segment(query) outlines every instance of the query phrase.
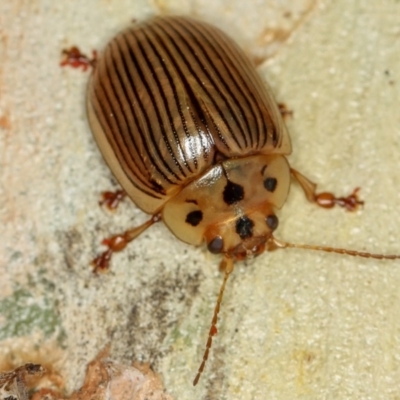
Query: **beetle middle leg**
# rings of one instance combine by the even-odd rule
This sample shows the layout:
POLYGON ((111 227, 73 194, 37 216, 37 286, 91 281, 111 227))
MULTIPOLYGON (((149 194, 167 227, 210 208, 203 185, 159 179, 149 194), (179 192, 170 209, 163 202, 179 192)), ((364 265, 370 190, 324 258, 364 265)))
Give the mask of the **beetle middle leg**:
POLYGON ((92 265, 95 273, 99 272, 103 272, 108 270, 110 261, 113 253, 121 251, 125 248, 127 244, 136 238, 148 228, 155 223, 161 221, 161 214, 157 213, 144 223, 134 228, 128 230, 120 234, 117 234, 103 240, 102 244, 108 247, 108 249, 102 253, 92 261, 92 265))
POLYGON ((101 206, 105 206, 108 210, 113 211, 115 211, 119 205, 127 195, 125 191, 123 189, 119 189, 115 191, 105 191, 101 193, 101 200, 99 201, 99 205, 101 206))
POLYGON ((364 201, 360 200, 358 196, 359 188, 355 188, 351 194, 345 197, 337 197, 333 194, 329 192, 325 192, 317 193, 316 190, 317 185, 296 170, 291 168, 291 174, 300 185, 309 201, 314 203, 321 207, 326 208, 332 208, 336 205, 344 208, 349 211, 355 211, 364 204, 364 201))
POLYGON ((285 103, 278 103, 278 108, 281 115, 284 121, 285 121, 288 119, 293 117, 293 111, 288 108, 285 103))

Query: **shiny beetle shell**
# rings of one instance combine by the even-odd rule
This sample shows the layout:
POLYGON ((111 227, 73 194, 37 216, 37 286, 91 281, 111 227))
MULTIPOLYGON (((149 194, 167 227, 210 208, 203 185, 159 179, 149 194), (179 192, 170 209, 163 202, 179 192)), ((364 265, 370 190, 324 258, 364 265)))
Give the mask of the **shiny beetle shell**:
POLYGON ((219 29, 202 22, 182 17, 157 17, 148 21, 133 25, 120 33, 106 47, 94 70, 88 86, 87 105, 90 125, 101 152, 113 173, 134 203, 145 212, 152 214, 160 213, 165 224, 182 241, 196 245, 206 242, 212 253, 224 253, 235 259, 262 252, 266 241, 278 224, 273 210, 281 208, 288 194, 290 182, 290 168, 284 156, 291 153, 290 140, 277 106, 269 90, 241 49, 219 29))

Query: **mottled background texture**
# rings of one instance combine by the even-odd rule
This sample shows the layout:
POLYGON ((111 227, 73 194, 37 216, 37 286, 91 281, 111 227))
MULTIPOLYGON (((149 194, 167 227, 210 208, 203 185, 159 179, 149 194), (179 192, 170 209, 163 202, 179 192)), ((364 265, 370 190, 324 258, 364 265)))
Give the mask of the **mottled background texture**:
POLYGON ((289 241, 337 246, 386 253, 400 253, 400 176, 398 171, 400 148, 400 2, 396 0, 285 0, 188 0, 107 0, 67 1, 35 0, 1 0, 0 9, 0 369, 28 361, 43 363, 62 376, 67 394, 81 386, 87 364, 110 342, 112 358, 121 362, 146 361, 159 373, 169 394, 175 399, 239 400, 262 399, 399 399, 400 391, 400 262, 382 262, 300 250, 281 250, 237 265, 227 287, 214 346, 201 383, 194 389, 191 384, 203 353, 211 316, 222 277, 218 270, 218 258, 176 240, 162 224, 153 227, 113 259, 111 272, 97 277, 91 272, 90 261, 101 249, 100 242, 103 237, 143 222, 147 217, 128 200, 112 215, 98 206, 99 192, 117 187, 91 136, 85 113, 85 91, 89 73, 59 67, 61 49, 78 44, 83 51, 101 50, 109 38, 132 21, 158 14, 187 14, 217 24, 240 43, 258 64, 260 73, 269 82, 278 101, 284 102, 294 115, 287 122, 294 149, 289 163, 319 184, 320 189, 346 195, 359 185, 366 207, 352 214, 341 209, 321 210, 306 201, 299 187, 293 183, 288 201, 280 213, 280 225, 275 236, 289 241))

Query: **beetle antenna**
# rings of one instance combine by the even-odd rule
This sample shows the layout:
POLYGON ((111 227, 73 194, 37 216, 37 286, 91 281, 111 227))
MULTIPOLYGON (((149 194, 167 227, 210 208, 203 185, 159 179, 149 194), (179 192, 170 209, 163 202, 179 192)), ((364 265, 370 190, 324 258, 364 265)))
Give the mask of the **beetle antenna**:
POLYGON ((342 254, 348 255, 350 256, 368 258, 393 260, 400 259, 400 255, 388 255, 357 251, 347 249, 330 247, 326 246, 320 246, 301 244, 297 244, 286 242, 273 238, 272 242, 275 248, 293 248, 320 251, 342 254))
POLYGON ((212 320, 211 325, 209 332, 205 350, 203 355, 203 359, 199 368, 196 376, 193 382, 193 386, 196 386, 200 378, 205 366, 212 344, 213 336, 217 334, 217 327, 218 315, 224 292, 227 280, 228 280, 229 276, 233 270, 233 260, 227 257, 222 260, 221 267, 225 272, 224 278, 220 289, 212 320))

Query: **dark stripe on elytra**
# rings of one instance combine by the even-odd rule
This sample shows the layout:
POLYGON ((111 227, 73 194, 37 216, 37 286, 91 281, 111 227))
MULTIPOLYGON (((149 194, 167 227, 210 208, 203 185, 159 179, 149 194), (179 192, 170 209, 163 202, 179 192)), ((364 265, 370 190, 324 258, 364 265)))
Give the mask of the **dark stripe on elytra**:
MULTIPOLYGON (((119 64, 117 57, 122 58, 117 45, 110 47, 110 56, 108 59, 112 65, 105 64, 108 78, 111 83, 115 98, 118 103, 116 109, 120 111, 121 116, 123 117, 124 131, 120 131, 121 140, 123 141, 123 145, 119 147, 122 156, 128 169, 137 177, 141 184, 151 189, 153 189, 149 184, 150 177, 148 173, 145 175, 141 172, 146 170, 139 152, 136 141, 132 141, 132 129, 139 131, 142 129, 137 125, 136 115, 135 117, 127 91, 127 85, 125 85, 122 77, 118 68, 119 64), (122 105, 129 106, 129 115, 133 116, 135 120, 135 125, 129 122, 128 117, 122 105), (110 70, 112 70, 115 79, 111 79, 110 70), (139 164, 143 167, 137 169, 137 164, 139 164), (131 162, 135 159, 134 163, 131 162), (136 168, 132 169, 132 166, 136 168)), ((114 135, 115 139, 117 139, 115 133, 114 135)))
MULTIPOLYGON (((149 25, 148 30, 143 30, 143 33, 147 41, 147 45, 151 48, 154 54, 157 58, 165 76, 167 77, 169 84, 172 90, 175 103, 175 110, 172 103, 172 99, 167 99, 164 91, 161 84, 160 78, 164 77, 159 74, 155 75, 155 79, 157 80, 157 84, 159 88, 159 92, 163 100, 164 105, 167 115, 171 130, 173 134, 177 148, 179 149, 179 155, 178 159, 182 162, 189 171, 192 172, 187 160, 175 126, 173 120, 171 110, 172 108, 174 113, 176 110, 179 114, 187 137, 189 137, 186 124, 179 101, 179 99, 176 90, 175 84, 167 67, 165 62, 163 62, 162 57, 159 52, 155 45, 149 37, 147 31, 151 32, 151 28, 149 25)), ((179 162, 179 167, 186 178, 186 175, 180 163, 179 162)))
POLYGON ((235 102, 239 105, 241 110, 247 126, 247 133, 250 139, 250 147, 254 147, 254 140, 256 144, 259 142, 259 136, 260 136, 258 119, 255 113, 255 105, 251 105, 249 98, 251 93, 245 93, 246 88, 248 91, 248 88, 243 85, 244 82, 242 78, 241 74, 237 68, 232 62, 226 63, 226 59, 231 55, 225 52, 219 41, 215 42, 218 47, 218 51, 221 55, 220 61, 225 65, 226 72, 229 77, 232 84, 236 86, 235 102), (257 131, 255 132, 251 129, 250 124, 247 117, 249 113, 251 114, 256 126, 257 131), (243 100, 246 103, 243 108, 242 103, 243 100), (255 138, 253 138, 253 133, 255 133, 255 138), (225 56, 224 58, 223 53, 225 56))
MULTIPOLYGON (((245 142, 245 147, 247 147, 247 140, 246 136, 243 131, 240 123, 237 118, 236 114, 232 108, 228 98, 224 94, 219 87, 218 82, 213 78, 209 72, 209 69, 213 69, 215 74, 216 73, 219 77, 222 83, 224 81, 223 77, 215 70, 213 62, 202 43, 198 40, 196 36, 189 28, 196 30, 195 25, 190 25, 186 26, 178 21, 176 21, 178 25, 180 25, 182 29, 190 34, 188 38, 190 40, 196 44, 196 46, 190 46, 194 49, 197 49, 201 51, 206 63, 205 65, 194 51, 192 55, 198 63, 194 65, 198 65, 201 66, 203 71, 207 78, 213 85, 219 96, 224 102, 229 111, 231 116, 235 122, 236 127, 230 125, 224 117, 224 119, 228 124, 230 133, 240 149, 243 149, 237 137, 234 132, 238 130, 241 131, 242 136, 245 142)), ((182 34, 182 39, 186 41, 186 39, 182 34)), ((222 116, 220 109, 219 112, 222 116)))
MULTIPOLYGON (((198 101, 191 87, 188 83, 186 78, 176 60, 176 55, 171 53, 169 46, 170 42, 165 41, 159 34, 157 31, 158 26, 156 25, 154 29, 154 25, 151 30, 153 34, 157 39, 158 42, 163 46, 163 50, 169 57, 169 62, 174 68, 174 73, 179 76, 181 82, 185 88, 185 92, 191 101, 196 112, 201 122, 206 126, 207 126, 204 114, 198 101)), ((194 150, 192 137, 190 134, 188 127, 188 122, 184 117, 174 83, 172 81, 171 86, 173 90, 179 112, 185 132, 186 136, 190 141, 191 160, 194 164, 196 170, 198 166, 197 156, 198 156, 194 150)), ((196 117, 190 108, 191 121, 194 125, 199 136, 202 137, 202 130, 201 130, 196 117)), ((203 158, 207 159, 207 155, 209 152, 208 148, 202 142, 203 152, 203 158)))
MULTIPOLYGON (((113 117, 108 120, 115 122, 115 128, 109 131, 109 140, 112 138, 114 145, 119 151, 118 157, 124 166, 126 165, 126 158, 129 157, 123 135, 122 123, 123 113, 119 109, 121 106, 120 100, 118 95, 115 91, 114 85, 110 78, 109 66, 106 63, 104 70, 104 76, 98 80, 98 86, 103 93, 100 98, 105 107, 108 111, 105 115, 111 114, 113 117)), ((109 60, 112 57, 108 57, 109 60)))
MULTIPOLYGON (((204 35, 204 28, 200 29, 195 25, 190 26, 199 34, 207 45, 202 48, 211 68, 218 77, 225 90, 229 93, 229 97, 225 99, 229 106, 235 120, 243 136, 245 147, 248 147, 247 138, 250 138, 252 148, 253 144, 253 139, 249 123, 246 117, 248 113, 244 109, 238 99, 237 93, 235 91, 241 92, 237 84, 237 79, 234 79, 225 61, 231 57, 221 57, 220 53, 213 44, 218 42, 218 40, 210 41, 208 36, 204 35), (231 100, 243 116, 243 120, 238 120, 230 105, 231 100), (214 58, 222 63, 225 68, 223 73, 217 68, 212 60, 214 58), (246 125, 247 135, 242 125, 242 121, 246 125), (230 80, 228 83, 226 74, 229 76, 230 80), (237 90, 231 90, 233 86, 237 90), (210 56, 209 51, 213 53, 210 56)), ((212 37, 216 40, 215 34, 212 37)))
MULTIPOLYGON (((176 69, 176 73, 178 74, 185 89, 185 92, 188 97, 192 107, 190 107, 189 111, 194 125, 197 132, 201 140, 202 150, 202 155, 203 159, 208 160, 210 153, 210 143, 213 143, 213 137, 210 131, 209 125, 200 103, 190 84, 188 82, 179 65, 176 64, 175 57, 170 53, 169 53, 172 62, 176 69), (205 133, 199 124, 198 119, 202 123, 208 134, 208 142, 204 143, 204 136, 203 132, 205 133), (195 113, 192 112, 194 108, 195 113)), ((197 158, 199 155, 193 152, 192 158, 197 169, 197 158)), ((163 40, 160 38, 161 42, 163 40)))
MULTIPOLYGON (((164 35, 170 39, 169 41, 174 47, 180 58, 184 63, 189 71, 191 76, 196 79, 199 85, 202 89, 208 96, 212 102, 214 106, 220 114, 220 116, 229 131, 229 127, 223 115, 221 115, 221 111, 216 103, 214 98, 210 94, 207 89, 203 87, 201 83, 201 79, 194 70, 192 65, 186 58, 183 53, 181 49, 176 43, 174 39, 174 35, 169 31, 165 29, 166 27, 158 23, 157 25, 164 34, 164 35)), ((198 111, 201 110, 201 116, 203 116, 206 111, 208 120, 210 120, 221 141, 228 150, 231 150, 220 130, 213 117, 211 116, 206 107, 200 105, 199 101, 198 94, 194 93, 189 82, 184 77, 185 86, 188 91, 188 94, 192 95, 191 99, 198 105, 198 111)), ((175 29, 166 23, 169 29, 179 36, 179 38, 183 40, 183 37, 180 37, 181 33, 175 31, 175 29)), ((186 50, 190 53, 193 49, 185 42, 186 46, 186 50)), ((204 124, 208 127, 207 119, 204 119, 204 124)), ((212 137, 211 133, 209 137, 212 137)))
POLYGON ((272 138, 273 146, 276 147, 277 147, 278 143, 277 132, 276 133, 276 128, 273 124, 272 126, 272 138))
MULTIPOLYGON (((254 79, 254 75, 258 77, 257 73, 255 74, 248 67, 254 68, 254 65, 248 65, 242 57, 238 57, 232 67, 236 69, 238 78, 242 81, 243 85, 246 89, 246 91, 253 101, 253 106, 249 106, 253 111, 257 110, 258 118, 256 118, 258 129, 257 142, 258 148, 262 148, 266 143, 268 138, 267 133, 268 131, 262 111, 260 107, 260 103, 251 89, 251 86, 256 87, 260 84, 254 79), (262 137, 264 140, 262 146, 260 140, 262 137), (246 79, 243 77, 246 76, 246 79)), ((234 45, 229 37, 225 35, 220 35, 219 40, 220 38, 221 49, 222 53, 227 55, 235 53, 234 45)), ((212 34, 212 30, 210 26, 205 26, 205 30, 212 34)))
MULTIPOLYGON (((182 72, 181 68, 178 64, 176 55, 171 53, 169 46, 171 44, 171 40, 166 42, 163 37, 158 34, 157 29, 158 27, 155 23, 155 30, 153 26, 153 32, 159 42, 163 45, 163 49, 168 55, 170 64, 174 66, 175 68, 174 72, 179 76, 181 82, 185 88, 185 92, 191 101, 192 105, 196 112, 198 117, 205 127, 207 127, 207 123, 202 109, 192 89, 188 83, 185 76, 182 72)), ((192 107, 189 111, 192 121, 201 140, 202 150, 202 155, 205 160, 208 160, 209 150, 203 140, 203 130, 201 129, 196 117, 193 113, 192 107)), ((190 157, 194 164, 196 169, 197 169, 198 164, 197 160, 198 154, 195 153, 193 147, 191 146, 192 153, 190 157)), ((186 133, 191 137, 189 132, 186 133)))
MULTIPOLYGON (((121 43, 117 42, 117 45, 120 52, 123 70, 129 82, 136 100, 135 105, 140 109, 142 118, 146 123, 148 133, 152 131, 152 129, 148 114, 144 108, 142 103, 133 89, 136 87, 132 79, 132 64, 137 71, 138 68, 134 58, 132 60, 132 55, 131 46, 125 34, 121 36, 121 42, 125 44, 126 52, 121 47, 121 43)), ((162 170, 160 163, 164 164, 164 165, 169 172, 169 167, 162 156, 158 144, 155 140, 153 135, 146 135, 140 128, 138 131, 140 135, 142 145, 146 152, 149 159, 163 179, 170 184, 175 184, 162 170), (149 148, 148 143, 148 138, 152 144, 152 149, 149 148), (157 157, 153 156, 153 148, 157 157)), ((131 108, 135 121, 139 121, 139 116, 136 111, 136 109, 132 104, 131 108)), ((136 142, 135 134, 134 132, 131 136, 131 141, 136 142)), ((139 122, 136 126, 140 127, 139 122)), ((136 42, 136 38, 134 38, 134 42, 136 42)), ((159 190, 155 189, 158 193, 159 190)))
MULTIPOLYGON (((163 179, 172 184, 174 183, 164 172, 165 169, 169 170, 169 166, 166 164, 159 147, 153 135, 140 131, 141 135, 141 142, 149 158, 159 174, 163 177, 163 179), (152 144, 152 148, 148 148, 150 143, 152 144), (162 168, 162 163, 167 168, 162 168), (155 152, 157 157, 153 157, 155 152)), ((132 43, 128 42, 127 34, 121 35, 121 41, 125 44, 126 51, 121 51, 124 70, 132 89, 136 87, 135 83, 132 79, 132 70, 134 65, 135 70, 133 72, 140 77, 140 74, 135 73, 138 68, 134 58, 132 59, 131 47, 135 45, 136 41, 136 36, 129 38, 134 42, 132 43)), ((147 132, 152 132, 152 127, 147 110, 145 110, 137 94, 133 90, 136 100, 135 105, 140 109, 141 113, 141 121, 146 123, 147 132)), ((132 108, 138 120, 140 116, 136 113, 135 108, 132 108)), ((131 136, 132 141, 136 141, 135 135, 131 136)), ((141 79, 140 83, 144 83, 141 79)))
MULTIPOLYGON (((187 51, 187 56, 193 58, 190 62, 188 59, 178 47, 176 47, 181 56, 182 60, 184 60, 192 75, 197 81, 199 85, 205 92, 215 108, 218 114, 217 116, 222 120, 227 129, 231 136, 234 140, 239 148, 241 147, 237 139, 232 130, 232 128, 228 122, 225 116, 222 112, 219 106, 218 102, 214 101, 216 100, 202 84, 202 80, 194 70, 191 66, 193 65, 197 67, 202 65, 202 72, 206 75, 207 79, 211 80, 209 76, 207 76, 207 72, 202 64, 201 60, 197 56, 195 53, 196 47, 188 43, 185 37, 181 32, 177 31, 175 26, 171 26, 171 29, 176 32, 180 39, 185 43, 187 51)), ((217 129, 220 138, 224 138, 223 137, 213 118, 211 118, 214 125, 217 129)), ((223 140, 224 144, 227 145, 226 141, 223 140)), ((210 113, 206 110, 208 115, 210 116, 210 113)), ((221 92, 219 95, 222 96, 221 92)))
MULTIPOLYGON (((174 95, 176 108, 179 114, 186 137, 189 144, 190 154, 189 158, 194 164, 196 170, 198 164, 196 156, 196 153, 194 149, 193 138, 189 130, 188 125, 191 125, 190 121, 187 121, 184 114, 182 110, 182 106, 176 89, 176 85, 170 71, 172 65, 176 68, 172 69, 175 75, 179 75, 181 83, 183 80, 181 71, 179 67, 175 61, 175 55, 172 55, 167 45, 157 33, 153 25, 149 25, 149 30, 153 35, 156 39, 155 44, 161 46, 164 56, 164 53, 169 56, 168 63, 169 68, 165 68, 166 62, 162 62, 163 67, 167 75, 174 95)), ((197 122, 194 118, 193 114, 190 112, 192 122, 195 126, 198 133, 200 132, 197 122)), ((190 167, 190 165, 186 162, 188 168, 190 172, 193 172, 190 167)), ((162 56, 159 55, 160 64, 162 56)), ((186 151, 182 153, 185 155, 186 151)))
MULTIPOLYGON (((121 62, 119 62, 116 70, 120 75, 125 77, 129 84, 127 85, 122 82, 125 91, 131 90, 131 97, 127 94, 128 101, 137 129, 136 131, 130 130, 130 141, 133 143, 137 143, 137 135, 139 132, 141 146, 145 149, 152 164, 156 166, 157 170, 163 178, 171 183, 166 177, 165 175, 157 165, 158 164, 157 160, 153 156, 153 152, 149 147, 147 142, 145 133, 144 133, 139 120, 148 117, 141 103, 136 91, 134 89, 136 86, 132 79, 132 64, 130 58, 126 59, 129 52, 129 46, 124 35, 120 40, 116 41, 116 45, 120 56, 121 62), (138 113, 140 107, 141 117, 138 113), (125 50, 120 46, 125 45, 125 50), (133 104, 139 106, 134 108, 133 104)), ((151 130, 148 119, 146 124, 148 131, 151 130)), ((145 154, 139 153, 141 160, 145 154)), ((157 150, 157 145, 153 143, 154 148, 157 150)))
MULTIPOLYGON (((96 107, 93 103, 93 109, 95 113, 96 116, 100 122, 101 125, 105 133, 108 129, 110 129, 108 124, 106 120, 103 120, 104 114, 104 110, 100 108, 103 108, 102 107, 98 101, 97 97, 95 97, 96 104, 97 103, 98 103, 96 107), (102 110, 97 109, 99 108, 102 110)), ((154 194, 154 192, 151 192, 141 187, 138 187, 138 185, 130 179, 130 182, 143 193, 148 195, 156 199, 162 199, 162 197, 154 194)), ((109 140, 106 136, 106 140, 109 141, 109 140)))
MULTIPOLYGON (((258 102, 255 97, 253 92, 249 89, 248 82, 244 78, 243 72, 247 72, 248 68, 241 63, 237 64, 241 61, 241 57, 235 59, 235 62, 226 63, 227 58, 231 61, 234 48, 234 44, 227 40, 227 38, 223 35, 219 35, 219 40, 214 42, 218 49, 216 53, 220 55, 220 61, 224 64, 231 79, 234 83, 238 92, 241 94, 247 106, 247 111, 251 113, 257 127, 256 138, 256 143, 258 146, 260 142, 261 128, 263 128, 265 133, 265 126, 263 122, 262 113, 258 102), (225 42, 225 46, 221 45, 225 42)), ((211 36, 213 34, 209 26, 205 25, 203 30, 211 36)), ((251 139, 251 143, 253 146, 253 135, 249 127, 249 135, 251 139)))
POLYGON ((254 222, 251 220, 246 216, 241 216, 243 217, 239 217, 236 221, 235 229, 237 234, 239 235, 242 240, 253 236, 253 232, 254 222))
MULTIPOLYGON (((169 37, 170 41, 174 46, 175 50, 180 56, 180 60, 183 61, 189 71, 191 76, 196 79, 197 82, 201 88, 207 95, 215 107, 219 112, 221 114, 221 111, 218 107, 218 105, 215 100, 210 94, 207 89, 203 87, 201 78, 197 74, 192 65, 186 58, 182 51, 180 46, 176 44, 175 38, 170 31, 165 30, 165 26, 159 25, 159 28, 169 37)), ((199 110, 204 117, 204 112, 206 112, 209 120, 210 120, 220 139, 227 149, 229 150, 229 147, 221 133, 220 129, 208 111, 207 107, 200 105, 199 96, 197 93, 194 93, 192 87, 185 76, 184 81, 187 85, 186 87, 191 95, 196 104, 199 104, 199 110)), ((168 28, 172 31, 183 41, 184 38, 182 37, 180 32, 176 32, 170 25, 168 28)), ((192 49, 185 40, 187 53, 190 53, 192 49)), ((224 122, 228 130, 230 129, 223 115, 220 115, 221 118, 224 122)), ((205 125, 208 126, 206 117, 204 120, 205 125)))
MULTIPOLYGON (((141 108, 148 127, 148 134, 145 136, 149 136, 153 144, 154 148, 157 153, 158 158, 164 167, 164 169, 178 181, 181 181, 177 174, 173 171, 165 159, 165 155, 162 154, 156 139, 153 134, 152 124, 149 120, 149 116, 147 111, 143 109, 143 105, 141 101, 139 101, 138 104, 141 108)), ((137 61, 137 56, 133 52, 131 47, 128 42, 128 51, 130 56, 129 61, 133 63, 144 87, 151 98, 154 110, 158 114, 158 110, 155 100, 150 87, 146 79, 145 78, 144 74, 137 61)), ((139 44, 139 42, 135 36, 135 32, 131 30, 130 32, 137 44, 139 44)), ((167 141, 166 146, 170 153, 172 158, 174 158, 173 153, 172 155, 169 143, 167 141)), ((166 175, 158 166, 157 169, 161 175, 166 176, 166 175)), ((170 179, 166 178, 170 183, 174 183, 170 179)), ((127 40, 126 35, 124 35, 124 40, 127 40)), ((165 142, 165 136, 163 136, 165 142)), ((153 164, 156 166, 158 164, 153 164)), ((160 118, 159 114, 158 119, 160 118)))
MULTIPOLYGON (((144 74, 150 75, 148 66, 145 62, 145 58, 141 50, 142 57, 138 54, 140 49, 139 45, 140 41, 133 30, 129 30, 130 38, 134 40, 135 53, 133 53, 132 46, 128 46, 128 52, 129 56, 127 65, 129 69, 129 63, 133 63, 140 81, 138 85, 146 89, 147 94, 151 101, 152 110, 145 110, 141 101, 138 102, 143 112, 143 117, 145 118, 147 125, 147 131, 145 137, 149 139, 153 144, 153 148, 157 153, 157 158, 163 166, 162 169, 160 165, 154 164, 157 166, 157 170, 164 175, 171 175, 175 177, 176 181, 180 180, 179 176, 174 171, 167 161, 167 160, 160 148, 160 143, 154 135, 154 123, 150 120, 150 116, 158 119, 158 125, 160 129, 160 135, 164 140, 167 150, 171 156, 171 158, 174 162, 174 156, 171 152, 170 146, 163 134, 163 125, 161 120, 160 122, 160 117, 158 107, 153 94, 154 85, 150 85, 144 74), (138 61, 139 58, 144 64, 142 67, 138 61)), ((126 41, 127 40, 128 34, 123 36, 126 41)))
MULTIPOLYGON (((155 97, 151 88, 148 92, 150 98, 153 104, 154 109, 156 113, 157 119, 161 129, 161 133, 168 151, 175 165, 179 169, 181 174, 186 177, 185 173, 177 157, 168 139, 168 137, 162 116, 155 97)), ((141 53, 142 58, 146 65, 155 83, 158 90, 158 95, 162 100, 168 115, 168 106, 167 108, 168 101, 163 90, 160 82, 159 77, 154 68, 154 66, 149 59, 148 54, 141 40, 137 40, 137 46, 141 53)), ((175 174, 175 175, 180 182, 182 179, 181 177, 175 174)), ((145 29, 141 32, 145 35, 145 29)), ((174 132, 174 136, 176 137, 176 132, 174 132)), ((154 88, 154 85, 151 86, 154 88)))
MULTIPOLYGON (((114 129, 112 129, 107 118, 105 118, 105 115, 108 115, 109 111, 113 112, 113 108, 108 100, 108 96, 105 96, 106 92, 101 79, 98 80, 99 85, 93 85, 98 90, 102 90, 104 94, 100 94, 95 91, 94 93, 97 105, 101 110, 101 117, 99 117, 99 113, 96 106, 95 108, 94 106, 95 112, 99 119, 99 121, 103 121, 102 125, 104 131, 106 135, 106 138, 109 142, 112 136, 114 144, 120 151, 122 151, 118 143, 115 139, 115 135, 113 133, 114 129), (104 128, 104 123, 106 124, 108 129, 104 128)), ((154 198, 161 198, 157 196, 141 187, 140 186, 140 190, 154 198)), ((114 119, 114 121, 117 126, 117 130, 119 130, 118 121, 114 119)), ((131 182, 135 187, 139 187, 134 182, 130 179, 131 182)))

